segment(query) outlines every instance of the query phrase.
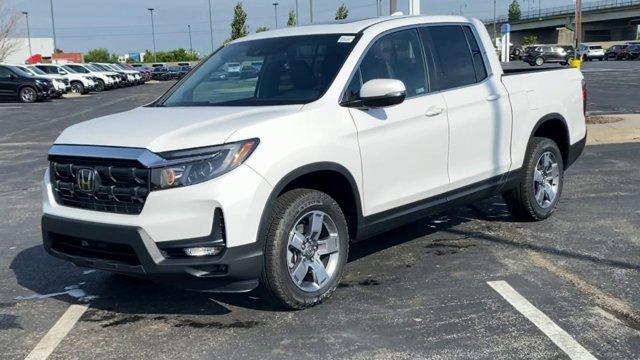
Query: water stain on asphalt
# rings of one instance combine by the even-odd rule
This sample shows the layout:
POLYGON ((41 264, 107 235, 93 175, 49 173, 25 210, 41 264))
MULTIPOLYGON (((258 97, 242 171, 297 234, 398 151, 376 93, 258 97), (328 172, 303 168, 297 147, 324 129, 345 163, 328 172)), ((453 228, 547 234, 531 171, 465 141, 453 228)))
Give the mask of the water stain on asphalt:
POLYGON ((23 329, 21 325, 18 322, 18 316, 7 314, 0 314, 0 330, 19 329, 23 329))
POLYGON ((433 243, 423 247, 429 250, 424 253, 428 254, 432 253, 437 256, 450 255, 456 254, 465 249, 477 246, 474 244, 451 244, 433 243))
POLYGON ((130 316, 126 316, 108 323, 100 325, 104 328, 117 326, 134 323, 145 319, 145 317, 138 315, 134 315, 130 316))
POLYGON ((201 328, 212 329, 223 329, 238 328, 245 329, 252 328, 265 324, 260 321, 240 321, 236 320, 230 323, 224 323, 215 321, 211 322, 202 322, 191 320, 184 319, 186 320, 179 320, 177 324, 172 325, 177 328, 185 327, 201 329, 201 328))

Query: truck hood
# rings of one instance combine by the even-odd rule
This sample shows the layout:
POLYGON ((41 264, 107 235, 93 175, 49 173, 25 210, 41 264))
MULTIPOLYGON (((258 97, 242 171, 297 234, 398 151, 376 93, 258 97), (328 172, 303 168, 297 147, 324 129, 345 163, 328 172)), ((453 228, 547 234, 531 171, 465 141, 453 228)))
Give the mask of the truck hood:
POLYGON ((74 125, 64 130, 55 142, 57 144, 106 146, 145 148, 155 152, 159 152, 216 145, 224 143, 237 129, 259 122, 271 120, 297 112, 301 109, 302 105, 288 105, 284 106, 236 107, 142 107, 126 112, 107 116, 91 120, 74 125))

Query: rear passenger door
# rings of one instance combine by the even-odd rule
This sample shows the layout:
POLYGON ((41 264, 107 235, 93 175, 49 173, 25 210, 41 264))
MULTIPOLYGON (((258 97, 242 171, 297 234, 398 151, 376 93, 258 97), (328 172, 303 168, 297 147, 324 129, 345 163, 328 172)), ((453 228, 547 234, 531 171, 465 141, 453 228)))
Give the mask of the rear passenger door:
POLYGON ((447 168, 448 128, 445 103, 441 93, 431 93, 427 79, 427 70, 418 31, 414 28, 385 34, 373 41, 352 78, 345 95, 347 101, 357 97, 360 87, 369 80, 394 78, 403 81, 407 91, 405 101, 395 106, 373 109, 348 108, 357 129, 362 162, 365 216, 416 202, 445 192, 449 184, 447 168))
POLYGON ((441 92, 446 103, 449 126, 449 140, 448 167, 452 190, 496 177, 508 171, 511 164, 510 152, 511 134, 511 111, 508 95, 499 77, 491 73, 484 50, 479 45, 478 37, 469 25, 436 25, 423 27, 419 30, 428 55, 433 57, 435 65, 434 90, 441 92))

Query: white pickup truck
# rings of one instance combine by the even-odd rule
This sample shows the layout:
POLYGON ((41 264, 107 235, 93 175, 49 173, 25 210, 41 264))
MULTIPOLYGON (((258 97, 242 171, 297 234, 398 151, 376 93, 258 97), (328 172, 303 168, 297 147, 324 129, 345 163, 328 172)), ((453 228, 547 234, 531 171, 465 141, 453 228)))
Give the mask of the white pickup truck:
POLYGON ((562 191, 564 171, 580 156, 585 144, 585 90, 582 73, 576 69, 503 71, 482 22, 454 16, 399 16, 333 24, 279 29, 248 36, 223 46, 155 102, 141 108, 77 124, 63 131, 48 153, 50 165, 44 177, 42 233, 46 251, 81 266, 171 282, 184 288, 223 292, 242 292, 260 288, 266 298, 285 308, 303 308, 322 302, 336 289, 345 268, 350 242, 377 234, 441 210, 501 193, 515 216, 526 221, 543 220, 553 213, 562 191), (243 64, 262 62, 261 68, 239 77, 217 77, 231 61, 243 64))

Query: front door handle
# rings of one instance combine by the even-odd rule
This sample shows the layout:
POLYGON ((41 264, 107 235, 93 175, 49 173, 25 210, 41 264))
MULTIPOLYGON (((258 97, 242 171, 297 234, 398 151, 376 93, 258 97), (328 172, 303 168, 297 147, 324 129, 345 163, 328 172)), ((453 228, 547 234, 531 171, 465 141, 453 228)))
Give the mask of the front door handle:
POLYGON ((431 108, 424 114, 428 117, 433 117, 439 115, 443 112, 443 109, 434 107, 435 108, 431 108))
POLYGON ((501 98, 501 95, 499 94, 492 94, 494 95, 490 95, 486 97, 486 100, 489 101, 493 101, 497 100, 501 98))

